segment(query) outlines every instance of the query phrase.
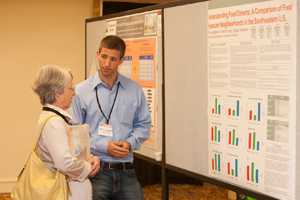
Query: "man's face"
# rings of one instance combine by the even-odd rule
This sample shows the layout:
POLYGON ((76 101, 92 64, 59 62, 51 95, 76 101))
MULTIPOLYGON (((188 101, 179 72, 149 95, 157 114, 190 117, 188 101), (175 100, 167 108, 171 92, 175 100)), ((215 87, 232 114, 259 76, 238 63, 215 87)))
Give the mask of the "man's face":
POLYGON ((102 76, 109 79, 114 79, 117 74, 118 68, 118 67, 122 62, 122 60, 120 58, 120 53, 118 50, 105 48, 106 47, 102 47, 100 51, 97 54, 97 58, 99 62, 100 69, 99 69, 102 76))

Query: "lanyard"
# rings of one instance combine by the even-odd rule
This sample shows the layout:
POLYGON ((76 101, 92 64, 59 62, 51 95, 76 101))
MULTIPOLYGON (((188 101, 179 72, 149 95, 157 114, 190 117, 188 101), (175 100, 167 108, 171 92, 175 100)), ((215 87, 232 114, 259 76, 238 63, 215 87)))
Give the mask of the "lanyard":
POLYGON ((118 92, 120 84, 120 82, 118 82, 117 87, 116 93, 114 99, 112 106, 109 113, 108 117, 107 118, 103 111, 101 106, 100 103, 98 96, 97 86, 95 89, 96 89, 96 97, 99 109, 100 109, 100 111, 106 120, 106 124, 109 124, 109 122, 111 115, 112 112, 116 101, 117 95, 118 97, 118 92))
POLYGON ((52 112, 60 116, 67 124, 71 125, 71 123, 69 121, 66 117, 67 116, 65 116, 56 110, 48 107, 43 107, 42 110, 52 112))

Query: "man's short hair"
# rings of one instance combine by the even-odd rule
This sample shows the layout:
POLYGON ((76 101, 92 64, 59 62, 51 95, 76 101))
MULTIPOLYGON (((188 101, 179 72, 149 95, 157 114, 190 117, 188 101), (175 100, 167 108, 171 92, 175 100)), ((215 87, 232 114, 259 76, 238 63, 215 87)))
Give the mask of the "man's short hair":
POLYGON ((120 59, 122 59, 125 53, 126 49, 126 45, 123 39, 115 35, 108 35, 102 39, 101 44, 100 42, 99 52, 101 52, 101 48, 105 48, 117 50, 120 52, 120 59))

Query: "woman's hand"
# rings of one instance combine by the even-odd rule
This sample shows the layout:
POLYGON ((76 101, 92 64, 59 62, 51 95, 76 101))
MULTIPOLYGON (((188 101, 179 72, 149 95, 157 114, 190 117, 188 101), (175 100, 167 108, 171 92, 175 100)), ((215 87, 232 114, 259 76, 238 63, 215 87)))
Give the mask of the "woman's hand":
POLYGON ((89 175, 89 177, 94 177, 98 172, 100 168, 100 161, 98 157, 96 156, 91 155, 90 160, 89 160, 91 165, 91 169, 92 169, 89 175))

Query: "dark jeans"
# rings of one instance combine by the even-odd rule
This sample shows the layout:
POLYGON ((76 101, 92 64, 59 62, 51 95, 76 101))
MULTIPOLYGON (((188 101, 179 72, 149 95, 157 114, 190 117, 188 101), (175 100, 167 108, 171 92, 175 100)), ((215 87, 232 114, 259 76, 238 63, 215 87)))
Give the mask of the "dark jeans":
POLYGON ((134 169, 122 170, 105 170, 101 169, 97 175, 91 179, 93 192, 93 200, 143 200, 143 191, 137 179, 136 174, 134 169))

